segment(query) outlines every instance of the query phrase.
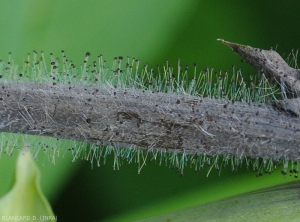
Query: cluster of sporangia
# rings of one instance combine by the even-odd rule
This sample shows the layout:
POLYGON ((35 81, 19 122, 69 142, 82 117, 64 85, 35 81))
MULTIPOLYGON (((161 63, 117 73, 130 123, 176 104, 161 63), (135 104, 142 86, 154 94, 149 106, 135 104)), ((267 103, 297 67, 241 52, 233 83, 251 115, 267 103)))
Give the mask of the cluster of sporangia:
POLYGON ((288 99, 287 95, 292 91, 296 96, 298 91, 297 81, 289 82, 294 75, 295 70, 289 67, 276 52, 256 49, 220 40, 239 54, 248 62, 264 74, 260 77, 256 76, 250 77, 251 85, 247 87, 240 70, 229 76, 228 72, 215 74, 207 68, 199 74, 195 71, 193 76, 188 75, 188 68, 182 69, 179 59, 177 72, 167 63, 162 72, 159 67, 149 69, 147 65, 140 70, 140 60, 127 58, 126 67, 122 66, 123 57, 114 58, 112 68, 108 69, 102 55, 98 56, 98 62, 88 65, 90 53, 86 53, 83 66, 78 70, 73 63, 68 61, 64 53, 61 62, 51 54, 50 69, 48 71, 43 52, 39 61, 36 53, 34 52, 32 63, 29 55, 20 75, 9 59, 7 66, 1 63, 0 102, 3 108, 0 112, 0 130, 8 133, 2 133, 2 152, 11 153, 14 148, 22 146, 24 139, 34 154, 41 149, 54 161, 58 152, 65 147, 73 153, 74 160, 80 157, 92 161, 96 161, 98 166, 105 162, 108 154, 114 155, 114 169, 118 169, 125 161, 138 163, 138 173, 149 159, 179 170, 181 176, 185 167, 190 166, 197 170, 207 167, 207 177, 213 168, 220 171, 229 164, 234 172, 244 164, 257 172, 257 176, 261 176, 263 172, 270 173, 280 165, 283 165, 282 174, 289 172, 297 177, 299 165, 298 161, 300 138, 299 134, 300 126, 297 120, 297 100, 288 99), (280 82, 281 92, 285 100, 276 100, 277 88, 270 84, 267 78, 280 82), (273 106, 270 101, 276 101, 273 106))

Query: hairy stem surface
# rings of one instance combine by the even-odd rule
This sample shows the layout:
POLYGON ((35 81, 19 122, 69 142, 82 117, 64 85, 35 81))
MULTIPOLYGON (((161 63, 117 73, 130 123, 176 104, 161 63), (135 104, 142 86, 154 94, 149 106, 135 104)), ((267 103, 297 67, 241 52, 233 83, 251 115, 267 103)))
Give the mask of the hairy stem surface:
POLYGON ((0 132, 6 132, 39 135, 68 139, 112 146, 148 149, 162 149, 168 152, 239 156, 297 160, 300 156, 300 125, 299 118, 270 105, 266 104, 235 102, 226 100, 195 97, 189 95, 170 93, 162 93, 133 89, 120 89, 109 86, 96 87, 77 85, 54 85, 38 83, 29 83, 8 82, 0 84, 0 132))

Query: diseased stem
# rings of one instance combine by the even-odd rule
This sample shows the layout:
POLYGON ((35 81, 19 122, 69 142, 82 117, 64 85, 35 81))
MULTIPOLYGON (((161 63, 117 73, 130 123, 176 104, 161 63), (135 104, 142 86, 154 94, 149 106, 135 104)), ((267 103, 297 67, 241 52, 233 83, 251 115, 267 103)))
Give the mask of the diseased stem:
POLYGON ((0 131, 4 132, 40 135, 73 140, 102 145, 129 148, 138 148, 150 151, 157 150, 179 153, 188 153, 213 156, 221 155, 238 157, 265 158, 289 160, 300 160, 300 100, 298 96, 300 91, 299 70, 289 67, 276 52, 259 49, 219 40, 226 45, 230 47, 258 70, 266 74, 266 76, 280 84, 282 89, 283 99, 270 104, 247 103, 218 99, 197 97, 182 93, 161 93, 148 90, 134 89, 123 89, 105 85, 96 87, 79 85, 52 85, 44 83, 0 82, 0 131), (294 93, 294 99, 286 96, 287 90, 294 93))
POLYGON ((98 87, 41 84, 35 83, 1 82, 0 87, 0 131, 5 132, 41 135, 113 146, 140 148, 147 150, 162 149, 168 152, 189 153, 212 155, 222 155, 239 156, 297 160, 300 156, 300 120, 292 113, 288 113, 268 104, 257 104, 229 101, 216 99, 195 97, 181 94, 159 93, 134 89, 120 89, 108 86, 98 87))

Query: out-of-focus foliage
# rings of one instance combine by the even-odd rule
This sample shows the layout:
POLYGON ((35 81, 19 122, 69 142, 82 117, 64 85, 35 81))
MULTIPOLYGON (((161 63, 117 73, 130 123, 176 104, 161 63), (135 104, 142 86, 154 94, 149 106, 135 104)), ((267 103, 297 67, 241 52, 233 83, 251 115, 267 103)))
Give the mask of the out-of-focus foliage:
POLYGON ((0 200, 0 209, 1 221, 23 221, 28 220, 33 221, 35 220, 56 221, 56 219, 49 204, 42 191, 40 185, 40 172, 33 159, 29 149, 25 148, 19 153, 17 161, 15 173, 15 181, 13 186, 9 192, 4 196, 0 200))

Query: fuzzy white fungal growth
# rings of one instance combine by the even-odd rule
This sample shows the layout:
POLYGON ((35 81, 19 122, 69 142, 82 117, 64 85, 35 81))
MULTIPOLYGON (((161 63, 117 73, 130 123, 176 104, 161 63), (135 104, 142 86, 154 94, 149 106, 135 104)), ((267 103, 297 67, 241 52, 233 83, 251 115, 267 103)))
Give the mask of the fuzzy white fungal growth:
POLYGON ((125 159, 129 162, 136 161, 139 165, 138 173, 144 165, 147 158, 166 161, 181 172, 188 163, 195 165, 195 169, 201 168, 207 163, 209 167, 208 174, 213 167, 219 169, 221 165, 231 164, 233 171, 244 161, 256 170, 270 172, 280 163, 287 164, 292 163, 291 173, 298 173, 298 161, 300 157, 300 123, 295 115, 283 112, 271 103, 275 100, 276 88, 270 84, 264 76, 257 79, 251 77, 251 85, 247 86, 239 70, 230 77, 227 73, 214 73, 208 68, 199 73, 194 72, 192 76, 188 76, 187 69, 181 70, 180 59, 178 65, 178 71, 175 76, 171 67, 164 68, 164 73, 145 67, 139 71, 139 60, 127 60, 126 67, 122 66, 123 57, 115 58, 111 73, 106 66, 100 54, 98 63, 88 64, 90 53, 86 54, 83 69, 79 72, 72 63, 67 60, 63 52, 62 65, 51 57, 49 72, 42 52, 41 61, 37 62, 35 52, 33 64, 25 63, 22 73, 18 73, 13 64, 2 64, 0 86, 0 129, 2 137, 1 149, 9 153, 13 148, 18 146, 20 135, 36 135, 35 139, 27 139, 33 153, 42 148, 45 152, 49 152, 49 146, 60 150, 63 142, 74 155, 74 159, 81 156, 92 161, 96 160, 100 166, 100 158, 110 153, 115 155, 115 166, 118 170, 121 159, 125 159), (56 142, 47 143, 48 137, 57 138, 56 142))

